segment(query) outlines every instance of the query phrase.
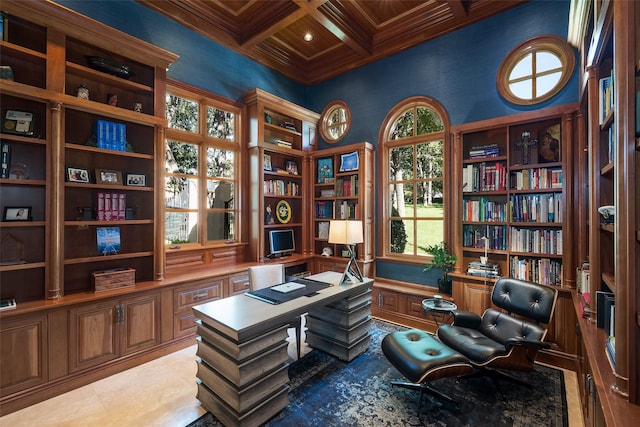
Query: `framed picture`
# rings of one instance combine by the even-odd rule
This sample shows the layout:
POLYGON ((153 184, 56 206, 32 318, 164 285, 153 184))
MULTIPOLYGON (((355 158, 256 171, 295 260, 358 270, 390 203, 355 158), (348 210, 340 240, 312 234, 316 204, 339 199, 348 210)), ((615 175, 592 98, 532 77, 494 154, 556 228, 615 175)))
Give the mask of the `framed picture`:
POLYGON ((353 152, 353 153, 341 155, 341 165, 339 171, 342 172, 350 171, 354 171, 359 169, 359 159, 358 152, 353 152))
POLYGON ((271 156, 267 154, 263 154, 263 170, 268 171, 272 171, 271 156))
POLYGON ((275 215, 279 222, 284 224, 290 222, 292 215, 291 207, 286 200, 280 200, 276 206, 276 210, 275 215))
POLYGON ((333 166, 333 158, 322 158, 318 159, 317 166, 317 183, 332 183, 334 175, 333 166))
POLYGON ((68 182, 85 183, 89 183, 90 181, 89 175, 89 171, 86 169, 70 167, 66 167, 67 172, 66 177, 68 182))
POLYGON ((104 255, 116 254, 121 251, 120 228, 118 227, 96 227, 97 241, 97 250, 99 254, 104 255))
POLYGON ((286 171, 290 174, 294 175, 298 175, 298 168, 296 163, 292 160, 287 160, 286 163, 286 171))
POLYGON ((96 183, 101 184, 123 185, 122 175, 123 174, 119 171, 100 169, 96 169, 96 183))
POLYGON ((559 124, 546 128, 541 132, 540 132, 538 140, 538 159, 539 163, 559 162, 560 158, 561 142, 560 144, 561 137, 560 124, 559 124))
POLYGON ((4 210, 3 221, 31 221, 31 207, 5 207, 4 210))
POLYGON ((143 187, 146 186, 146 175, 142 174, 133 174, 127 173, 126 176, 126 185, 129 186, 139 186, 143 187))

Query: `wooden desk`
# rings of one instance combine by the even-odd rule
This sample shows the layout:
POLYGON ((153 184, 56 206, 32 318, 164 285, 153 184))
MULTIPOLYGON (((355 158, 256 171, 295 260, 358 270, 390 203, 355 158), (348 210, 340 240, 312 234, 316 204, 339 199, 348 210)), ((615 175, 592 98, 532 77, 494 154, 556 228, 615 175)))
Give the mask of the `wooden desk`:
POLYGON ((370 288, 374 280, 366 278, 362 283, 338 285, 342 273, 326 272, 314 275, 309 278, 335 284, 309 297, 302 297, 280 304, 272 305, 245 295, 238 295, 197 306, 193 308, 198 326, 198 390, 197 397, 205 408, 211 412, 227 426, 256 426, 265 422, 288 405, 288 381, 287 327, 291 319, 308 312, 308 341, 312 347, 326 351, 344 360, 351 360, 369 347, 370 288))

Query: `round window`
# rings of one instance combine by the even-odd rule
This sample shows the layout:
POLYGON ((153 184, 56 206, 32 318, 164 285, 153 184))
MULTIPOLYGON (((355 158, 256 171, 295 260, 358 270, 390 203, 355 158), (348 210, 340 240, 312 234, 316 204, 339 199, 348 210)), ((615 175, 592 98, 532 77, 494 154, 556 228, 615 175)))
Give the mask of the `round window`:
POLYGON ((349 129, 351 120, 351 114, 347 104, 342 101, 332 101, 325 108, 321 115, 321 133, 324 140, 329 143, 335 143, 341 140, 345 136, 349 129))
POLYGON ((497 88, 502 97, 512 103, 519 105, 530 105, 542 102, 550 98, 556 94, 567 84, 573 73, 575 65, 575 55, 573 50, 564 39, 556 36, 540 36, 528 40, 518 46, 509 53, 500 66, 497 76, 497 88))

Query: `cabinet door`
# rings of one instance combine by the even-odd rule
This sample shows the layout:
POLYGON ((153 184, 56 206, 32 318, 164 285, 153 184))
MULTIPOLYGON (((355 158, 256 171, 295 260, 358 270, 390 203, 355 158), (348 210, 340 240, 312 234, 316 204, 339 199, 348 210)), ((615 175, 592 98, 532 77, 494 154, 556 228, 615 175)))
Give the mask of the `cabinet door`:
POLYGON ((463 305, 462 310, 472 312, 481 315, 491 304, 491 300, 492 286, 486 286, 462 282, 463 290, 463 305))
POLYGON ((134 352, 160 343, 160 293, 156 293, 128 299, 121 301, 121 309, 123 314, 120 320, 122 345, 122 355, 134 352))
POLYGON ((229 275, 229 281, 228 279, 230 291, 226 296, 230 296, 247 292, 249 289, 249 284, 248 271, 243 272, 229 275))
POLYGON ((100 364, 117 358, 119 354, 118 328, 117 321, 120 313, 119 302, 114 300, 80 307, 70 310, 69 323, 70 361, 70 371, 73 372, 100 364))
POLYGON ((43 383, 48 380, 48 367, 46 362, 48 357, 47 336, 47 316, 37 316, 14 321, 3 321, 0 331, 0 358, 2 362, 0 366, 0 395, 5 396, 43 383))

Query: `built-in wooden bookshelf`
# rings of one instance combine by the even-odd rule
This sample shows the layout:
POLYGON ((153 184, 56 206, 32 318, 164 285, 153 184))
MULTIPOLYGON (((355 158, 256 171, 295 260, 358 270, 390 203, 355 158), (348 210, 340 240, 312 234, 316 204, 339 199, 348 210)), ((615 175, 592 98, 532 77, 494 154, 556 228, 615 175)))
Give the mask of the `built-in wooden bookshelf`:
POLYGON ((330 219, 349 219, 362 221, 364 242, 356 246, 357 259, 364 276, 371 275, 373 271, 374 249, 374 186, 373 173, 374 151, 370 143, 362 142, 315 152, 311 160, 311 179, 313 183, 312 206, 313 224, 311 228, 312 251, 316 258, 317 271, 340 270, 346 263, 347 252, 343 253, 346 249, 341 245, 328 243, 330 219), (327 247, 330 255, 322 253, 327 247))
POLYGON ((270 256, 269 233, 273 230, 294 230, 295 254, 310 255, 309 232, 310 180, 309 159, 310 153, 316 149, 316 134, 319 115, 315 113, 259 89, 255 89, 243 95, 247 108, 248 120, 250 124, 248 145, 250 164, 249 172, 250 204, 249 240, 248 261, 261 262, 270 256))
POLYGON ((640 417, 639 353, 638 288, 640 281, 640 243, 636 237, 640 226, 640 200, 636 125, 636 94, 640 88, 640 79, 637 72, 640 47, 637 43, 640 18, 640 7, 634 2, 612 0, 592 3, 582 16, 574 22, 582 37, 575 41, 582 58, 581 110, 584 117, 583 132, 589 145, 580 167, 588 167, 588 199, 583 201, 582 208, 589 212, 586 221, 589 234, 588 252, 590 287, 581 289, 586 295, 575 294, 575 311, 588 313, 579 322, 580 329, 579 378, 583 392, 584 413, 588 426, 625 425, 631 420, 640 417), (607 308, 610 304, 597 304, 602 291, 614 296, 613 309, 607 308), (605 218, 598 210, 604 206, 613 206, 613 218, 605 218), (596 320, 610 318, 613 325, 606 331, 604 323, 596 320), (585 299, 589 302, 585 309, 585 299))
POLYGON ((484 280, 466 274, 469 263, 477 261, 486 253, 490 263, 498 268, 497 275, 511 276, 552 286, 575 287, 574 276, 564 267, 566 259, 571 253, 570 244, 565 237, 570 208, 567 204, 567 186, 571 186, 571 177, 567 177, 566 166, 573 144, 572 116, 577 107, 571 106, 543 110, 463 125, 452 129, 456 139, 454 154, 454 181, 458 196, 453 204, 454 217, 460 218, 461 222, 455 228, 453 249, 459 260, 455 270, 457 277, 469 276, 469 280, 484 280))

